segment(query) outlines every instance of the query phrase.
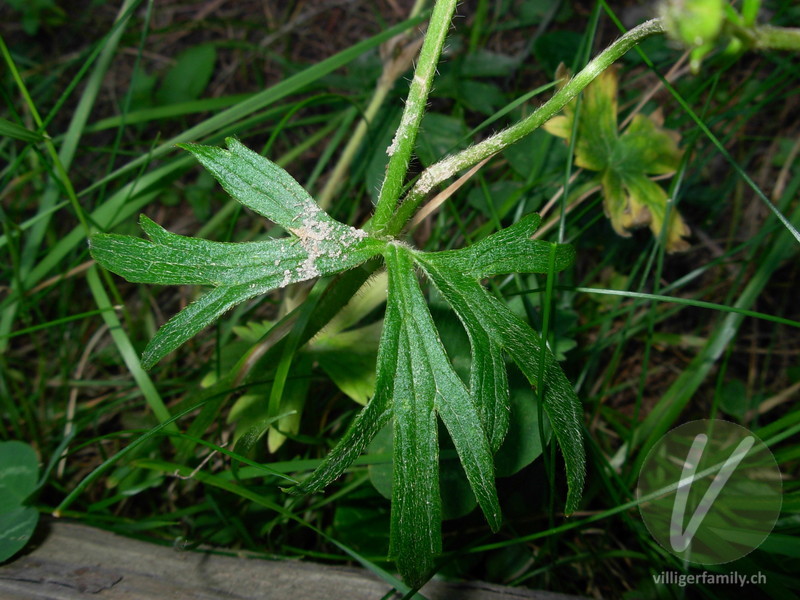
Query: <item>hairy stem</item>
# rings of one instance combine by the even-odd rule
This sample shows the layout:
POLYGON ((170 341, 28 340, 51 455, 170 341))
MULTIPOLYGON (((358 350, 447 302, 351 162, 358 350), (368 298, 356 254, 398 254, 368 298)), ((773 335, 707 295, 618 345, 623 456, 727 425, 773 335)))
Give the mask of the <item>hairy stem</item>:
POLYGON ((800 51, 800 28, 790 28, 778 27, 767 25, 750 27, 747 31, 752 40, 754 50, 787 50, 800 51))
POLYGON ((431 18, 411 85, 401 121, 392 143, 387 151, 390 157, 374 215, 369 225, 370 231, 378 233, 383 231, 395 210, 396 205, 401 193, 407 170, 427 101, 433 79, 447 32, 450 27, 457 0, 437 0, 431 18))
POLYGON ((380 232, 389 235, 397 235, 408 221, 431 190, 438 184, 454 175, 459 171, 472 166, 485 159, 503 150, 531 133, 555 115, 601 73, 610 66, 630 49, 647 37, 665 32, 661 19, 652 19, 629 31, 613 43, 596 57, 592 61, 531 115, 520 122, 456 154, 446 157, 424 171, 406 197, 394 216, 380 232))

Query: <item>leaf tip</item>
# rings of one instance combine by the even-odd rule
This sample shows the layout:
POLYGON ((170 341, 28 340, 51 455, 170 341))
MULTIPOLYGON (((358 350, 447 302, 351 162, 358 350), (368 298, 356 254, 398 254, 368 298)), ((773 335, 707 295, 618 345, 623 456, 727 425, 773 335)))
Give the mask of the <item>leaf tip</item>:
POLYGON ((522 227, 528 237, 532 236, 539 228, 541 224, 542 219, 540 215, 536 213, 532 213, 525 216, 520 219, 520 227, 522 227))
POLYGON ((561 271, 572 266, 576 262, 577 254, 575 247, 571 244, 559 244, 557 249, 560 254, 557 266, 561 271))
POLYGON ((581 489, 576 489, 570 488, 567 494, 567 499, 565 505, 565 509, 564 514, 566 517, 570 517, 578 510, 581 497, 581 489))
POLYGON ((237 138, 233 136, 225 137, 225 142, 230 152, 235 152, 243 150, 241 149, 250 150, 240 142, 237 138))

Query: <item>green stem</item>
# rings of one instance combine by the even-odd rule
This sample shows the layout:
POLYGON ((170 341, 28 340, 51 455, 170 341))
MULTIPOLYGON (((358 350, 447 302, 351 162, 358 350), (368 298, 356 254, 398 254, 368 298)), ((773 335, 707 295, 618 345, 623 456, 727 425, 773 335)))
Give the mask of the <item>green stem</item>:
POLYGON ((383 232, 393 213, 401 193, 407 170, 427 101, 433 79, 447 32, 450 27, 457 0, 437 0, 431 18, 411 85, 404 112, 393 141, 387 151, 390 157, 384 181, 379 196, 374 216, 368 228, 374 232, 383 232))
POLYGON ((754 49, 759 50, 783 50, 800 51, 800 28, 790 28, 778 27, 767 25, 751 27, 747 31, 751 37, 754 49))
POLYGON ((392 219, 380 232, 389 235, 397 235, 417 209, 430 191, 438 184, 454 175, 459 171, 472 166, 485 159, 503 150, 531 133, 555 115, 601 73, 610 66, 630 49, 647 37, 665 32, 661 19, 652 19, 629 31, 613 43, 596 57, 547 101, 526 119, 456 154, 445 158, 424 171, 408 194, 392 219))

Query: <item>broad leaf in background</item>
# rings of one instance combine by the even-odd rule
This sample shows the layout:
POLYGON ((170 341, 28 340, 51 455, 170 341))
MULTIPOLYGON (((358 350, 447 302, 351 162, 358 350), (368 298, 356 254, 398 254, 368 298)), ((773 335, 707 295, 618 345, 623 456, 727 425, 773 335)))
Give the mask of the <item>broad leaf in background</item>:
MULTIPOLYGON (((201 330, 234 305, 255 296, 289 284, 350 269, 381 253, 389 273, 386 308, 378 349, 374 394, 318 469, 297 490, 317 493, 342 473, 386 424, 391 423, 393 460, 390 552, 409 585, 422 585, 433 570, 435 557, 441 550, 441 496, 439 486, 439 419, 444 424, 470 487, 491 528, 497 531, 502 520, 495 485, 493 454, 501 445, 509 426, 509 390, 503 352, 508 353, 534 387, 543 372, 544 406, 565 459, 568 483, 567 512, 575 511, 583 484, 584 470, 580 405, 562 370, 539 336, 502 302, 480 285, 480 280, 493 275, 516 273, 543 273, 565 269, 575 260, 573 247, 529 239, 541 221, 535 214, 465 249, 425 254, 397 241, 380 240, 330 218, 288 173, 236 141, 228 140, 229 150, 197 145, 185 145, 236 200, 287 230, 291 237, 260 242, 221 243, 171 234, 144 216, 140 223, 151 241, 111 234, 95 235, 91 241, 92 254, 99 263, 135 282, 163 284, 200 284, 214 287, 161 328, 144 352, 143 362, 149 366, 201 330), (471 356, 469 387, 460 379, 441 341, 416 275, 421 268, 455 311, 469 337, 471 356)), ((247 454, 269 428, 273 448, 283 438, 271 428, 276 418, 284 433, 295 433, 306 394, 313 352, 325 352, 324 344, 303 355, 294 365, 304 365, 297 388, 284 387, 279 415, 243 414, 250 407, 240 406, 243 424, 236 448, 247 454)), ((359 320, 346 311, 330 324, 328 334, 338 332, 354 344, 378 332, 373 324, 350 330, 359 320)), ((368 312, 383 300, 379 293, 360 302, 368 312)), ((326 370, 335 371, 349 368, 328 363, 326 370)), ((351 384, 339 378, 344 390, 351 384)))
MULTIPOLYGON (((375 367, 382 320, 365 326, 341 332, 334 332, 326 328, 304 347, 298 350, 292 368, 292 372, 285 384, 278 413, 285 415, 279 419, 273 419, 269 409, 269 400, 272 386, 268 384, 249 386, 250 392, 238 398, 232 406, 228 415, 228 422, 236 424, 233 439, 235 444, 246 437, 252 442, 247 446, 235 446, 238 453, 246 454, 263 436, 269 429, 268 452, 275 452, 282 444, 285 438, 281 433, 297 434, 312 376, 312 365, 321 368, 341 391, 357 403, 364 405, 375 392, 375 367)), ((235 327, 234 331, 239 335, 247 338, 248 342, 234 341, 223 349, 223 364, 233 365, 240 358, 270 329, 272 324, 267 322, 235 327)), ((217 379, 211 372, 204 381, 209 384, 217 379)))
MULTIPOLYGON (((677 171, 683 152, 678 148, 679 134, 663 128, 663 118, 659 110, 648 116, 636 114, 623 134, 618 132, 617 115, 618 78, 616 68, 609 68, 597 77, 585 90, 578 120, 575 146, 575 165, 598 173, 597 181, 602 187, 605 213, 620 236, 628 237, 632 229, 649 226, 654 236, 660 239, 668 206, 668 197, 663 188, 650 179, 649 175, 664 175, 677 171)), ((676 209, 671 208, 664 236, 665 249, 669 252, 684 251, 690 246, 684 238, 691 232, 676 209)), ((553 118, 543 126, 547 131, 569 142, 573 130, 576 100, 564 107, 564 114, 553 118)), ((556 75, 565 83, 568 79, 568 74, 562 65, 556 75)))
MULTIPOLYGON (((236 399, 229 412, 227 421, 236 425, 233 438, 235 450, 243 455, 254 449, 269 429, 268 452, 275 452, 286 438, 278 432, 297 434, 312 373, 311 366, 319 367, 344 394, 363 406, 375 394, 375 371, 378 346, 383 323, 381 319, 363 326, 357 326, 363 318, 385 303, 388 281, 386 273, 382 272, 369 279, 350 301, 314 338, 296 352, 291 375, 287 378, 278 412, 291 414, 276 420, 270 411, 271 384, 250 385, 248 393, 236 399), (249 439, 248 445, 238 446, 239 439, 249 439)), ((232 327, 236 337, 220 349, 220 369, 227 372, 275 325, 269 321, 255 321, 232 327)), ((204 386, 212 385, 217 379, 215 367, 204 379, 204 386)), ((251 457, 259 456, 255 451, 251 457)))
POLYGON ((200 98, 212 77, 216 60, 216 48, 210 44, 193 46, 182 52, 176 59, 175 63, 166 74, 156 95, 159 104, 168 104, 191 101, 200 98))
POLYGON ((0 442, 0 562, 5 561, 24 547, 33 534, 39 517, 37 509, 26 504, 28 498, 36 489, 39 476, 39 467, 37 455, 31 446, 19 441, 0 442))

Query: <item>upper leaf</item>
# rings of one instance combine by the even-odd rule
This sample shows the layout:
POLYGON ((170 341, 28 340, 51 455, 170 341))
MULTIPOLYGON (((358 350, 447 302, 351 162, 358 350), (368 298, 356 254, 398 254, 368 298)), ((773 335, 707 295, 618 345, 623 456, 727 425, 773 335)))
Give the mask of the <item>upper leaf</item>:
MULTIPOLYGON (((659 110, 648 116, 637 114, 623 133, 619 134, 617 122, 617 102, 618 82, 616 68, 609 68, 601 74, 585 89, 577 126, 577 137, 574 144, 576 165, 599 173, 598 179, 603 191, 605 212, 617 234, 627 237, 632 229, 648 225, 657 239, 661 234, 667 209, 668 197, 662 188, 651 180, 647 175, 662 175, 676 172, 683 153, 678 147, 679 135, 674 132, 663 128, 663 118, 659 110)), ((690 231, 677 210, 672 208, 664 242, 668 253, 688 249, 688 243, 683 238, 689 235, 690 231)), ((564 107, 564 114, 553 118, 544 125, 545 130, 570 142, 575 118, 576 100, 564 107)), ((566 72, 560 68, 559 75, 565 78, 566 72)))
POLYGON ((436 415, 440 416, 450 434, 471 486, 492 528, 498 529, 500 521, 500 511, 494 484, 492 453, 474 399, 455 372, 446 354, 418 283, 414 268, 414 252, 400 245, 389 244, 384 252, 389 278, 389 291, 382 338, 379 350, 376 395, 354 421, 342 439, 309 479, 299 486, 302 492, 319 491, 341 474, 367 445, 389 419, 394 418, 391 550, 406 581, 421 584, 433 565, 433 557, 441 551, 441 500, 439 490, 438 431, 436 415))

